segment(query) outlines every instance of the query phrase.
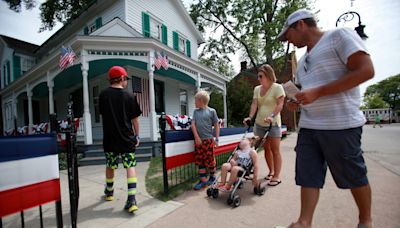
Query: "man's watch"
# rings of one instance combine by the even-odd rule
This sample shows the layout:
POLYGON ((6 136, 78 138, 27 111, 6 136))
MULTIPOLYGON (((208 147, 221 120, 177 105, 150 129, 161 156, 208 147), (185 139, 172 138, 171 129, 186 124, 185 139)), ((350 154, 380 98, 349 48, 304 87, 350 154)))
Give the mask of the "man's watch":
POLYGON ((275 114, 273 112, 271 115, 271 118, 274 118, 275 116, 275 114))
POLYGON ((214 139, 216 140, 214 141, 219 142, 219 139, 217 138, 214 139))
POLYGON ((139 140, 140 140, 140 137, 137 135, 136 134, 136 139, 139 140))

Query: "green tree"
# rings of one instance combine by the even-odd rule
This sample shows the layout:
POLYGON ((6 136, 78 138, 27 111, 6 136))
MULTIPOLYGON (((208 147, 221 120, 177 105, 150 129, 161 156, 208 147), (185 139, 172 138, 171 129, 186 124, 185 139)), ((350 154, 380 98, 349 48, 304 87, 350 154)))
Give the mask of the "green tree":
POLYGON ((232 80, 228 85, 227 91, 228 115, 229 124, 233 126, 243 126, 242 122, 244 117, 248 117, 253 94, 252 85, 246 80, 232 80))
POLYGON ((223 95, 222 91, 221 91, 217 89, 213 89, 211 92, 210 96, 209 107, 216 109, 218 117, 222 119, 224 118, 224 104, 223 95))
MULTIPOLYGON (((48 0, 41 4, 39 8, 41 12, 40 15, 42 24, 39 30, 41 32, 47 30, 52 30, 57 22, 66 23, 71 19, 74 18, 80 14, 82 10, 89 6, 89 5, 96 0, 48 0)), ((27 11, 37 6, 38 0, 2 0, 8 4, 10 9, 16 12, 20 12, 24 4, 27 11)))
POLYGON ((397 74, 379 82, 368 87, 367 87, 366 91, 364 95, 365 99, 375 96, 375 94, 378 94, 390 107, 391 108, 395 110, 400 110, 400 74, 397 74))
POLYGON ((363 100, 363 101, 365 105, 360 109, 371 109, 384 108, 388 108, 389 106, 390 105, 386 103, 379 94, 375 93, 373 95, 365 97, 363 100))
POLYGON ((190 15, 200 31, 204 33, 210 32, 211 34, 202 52, 212 56, 214 59, 223 58, 228 58, 226 54, 234 54, 239 53, 243 54, 242 60, 250 60, 254 67, 255 65, 266 62, 275 66, 283 66, 284 61, 278 62, 273 62, 276 57, 281 56, 289 50, 280 42, 276 39, 288 15, 299 8, 310 8, 310 0, 267 0, 263 1, 255 0, 198 0, 197 3, 192 4, 190 8, 190 15))

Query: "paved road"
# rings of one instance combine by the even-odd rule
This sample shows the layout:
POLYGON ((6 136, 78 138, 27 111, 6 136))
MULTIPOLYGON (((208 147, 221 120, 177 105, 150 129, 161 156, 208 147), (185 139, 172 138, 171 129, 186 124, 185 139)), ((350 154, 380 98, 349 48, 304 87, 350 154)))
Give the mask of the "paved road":
POLYGON ((395 124, 383 124, 381 129, 378 125, 375 129, 372 125, 364 125, 363 130, 362 147, 364 151, 366 156, 382 165, 387 169, 396 174, 400 176, 400 122, 395 124))

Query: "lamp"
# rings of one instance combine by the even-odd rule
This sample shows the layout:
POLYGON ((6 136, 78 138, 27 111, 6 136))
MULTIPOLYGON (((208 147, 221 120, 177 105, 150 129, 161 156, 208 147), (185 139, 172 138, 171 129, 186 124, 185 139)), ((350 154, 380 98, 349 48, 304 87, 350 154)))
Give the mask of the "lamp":
POLYGON ((355 16, 355 14, 358 18, 358 25, 359 26, 355 27, 355 30, 360 37, 364 40, 368 38, 368 37, 364 32, 365 25, 362 25, 360 16, 357 12, 353 11, 349 11, 349 12, 344 13, 340 16, 339 17, 336 22, 336 27, 337 27, 339 22, 344 21, 342 22, 347 22, 353 20, 355 16))

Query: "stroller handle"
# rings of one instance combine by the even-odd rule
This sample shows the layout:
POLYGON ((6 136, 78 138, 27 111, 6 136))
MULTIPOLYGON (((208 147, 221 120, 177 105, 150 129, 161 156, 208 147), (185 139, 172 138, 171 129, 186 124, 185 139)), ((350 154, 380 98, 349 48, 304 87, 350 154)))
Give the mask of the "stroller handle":
POLYGON ((252 125, 252 121, 250 120, 246 120, 245 124, 247 125, 247 133, 249 131, 252 125))

